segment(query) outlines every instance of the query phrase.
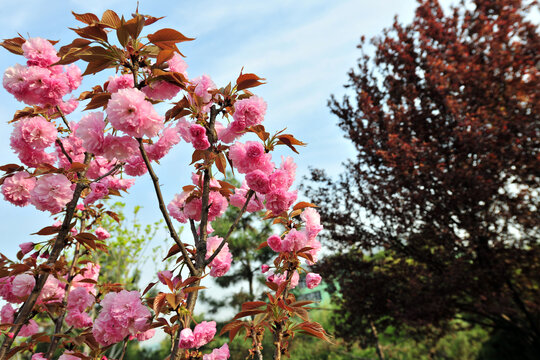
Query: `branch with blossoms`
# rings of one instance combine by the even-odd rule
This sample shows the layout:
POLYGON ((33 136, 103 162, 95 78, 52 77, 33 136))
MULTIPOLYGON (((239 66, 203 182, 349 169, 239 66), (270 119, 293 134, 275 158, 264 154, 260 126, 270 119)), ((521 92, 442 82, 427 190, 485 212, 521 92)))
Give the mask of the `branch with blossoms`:
MULTIPOLYGON (((308 271, 300 263, 314 264, 321 244, 315 239, 322 228, 314 204, 297 202, 297 192, 290 190, 295 178, 296 166, 291 157, 283 158, 279 167, 273 162, 272 151, 282 144, 297 153, 296 147, 306 145, 282 130, 272 135, 262 125, 266 111, 266 102, 248 90, 263 84, 263 79, 254 74, 241 72, 236 81, 219 89, 207 74, 191 79, 177 44, 193 40, 168 27, 142 36, 144 29, 161 19, 137 13, 127 20, 108 9, 101 18, 91 13, 74 15, 84 26, 74 30, 79 37, 56 51, 54 42, 39 38, 24 39, 20 36, 0 43, 6 50, 26 58, 26 65, 16 65, 6 70, 3 83, 6 90, 27 107, 16 112, 12 120, 14 127, 10 142, 21 163, 2 166, 1 190, 5 200, 16 206, 34 205, 37 210, 50 212, 57 222, 38 231, 47 240, 23 243, 15 262, 2 255, 0 259, 0 296, 9 303, 1 309, 0 329, 4 337, 0 351, 0 359, 7 359, 18 353, 31 352, 33 360, 54 359, 63 348, 60 360, 103 358, 116 343, 123 359, 129 341, 146 341, 159 329, 170 335, 172 342, 170 359, 225 359, 229 357, 228 344, 203 355, 203 347, 212 341, 217 331, 215 321, 203 321, 193 326, 195 308, 204 277, 219 277, 227 274, 233 260, 227 243, 245 213, 266 209, 264 220, 283 226, 283 232, 272 236, 260 246, 269 246, 277 253, 272 268, 267 264, 262 270, 267 274, 268 302, 255 301, 243 304, 242 310, 221 332, 229 332, 231 341, 242 327, 253 344, 250 355, 262 360, 262 339, 266 329, 272 333, 275 348, 274 360, 288 354, 289 342, 298 331, 331 341, 320 325, 309 320, 307 302, 297 301, 289 291, 298 283, 299 274, 308 271), (100 282, 100 267, 91 260, 96 252, 106 252, 108 232, 100 226, 105 217, 119 220, 117 214, 107 209, 103 200, 127 191, 137 179, 149 173, 159 208, 167 226, 173 244, 164 260, 175 258, 175 265, 158 273, 156 282, 148 284, 143 292, 125 290, 122 284, 100 282), (192 153, 192 180, 166 205, 154 166, 182 141, 192 153), (223 215, 229 205, 241 209, 224 238, 213 235, 212 222, 223 215), (117 74, 77 96, 70 95, 81 86, 82 78, 115 68, 117 74), (236 189, 225 177, 227 166, 246 176, 242 186, 236 189), (190 224, 194 242, 182 240, 172 220, 190 224), (78 121, 67 120, 81 102, 86 102, 85 115, 78 121), (146 293, 160 282, 167 289, 150 298, 146 293), (170 106, 162 117, 155 108, 156 103, 170 106), (45 353, 35 353, 36 346, 44 342, 49 344, 45 353), (85 70, 81 71, 75 62, 87 62, 85 70), (255 140, 237 141, 244 136, 252 136, 255 140), (251 321, 239 320, 252 315, 251 321)), ((308 288, 316 286, 321 280, 318 275, 307 273, 308 288)))

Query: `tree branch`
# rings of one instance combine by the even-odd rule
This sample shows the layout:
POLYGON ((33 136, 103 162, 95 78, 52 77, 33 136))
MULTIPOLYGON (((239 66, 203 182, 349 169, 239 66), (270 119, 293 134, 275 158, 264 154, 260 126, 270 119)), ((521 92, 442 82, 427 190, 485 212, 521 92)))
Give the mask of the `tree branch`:
POLYGON ((184 245, 181 241, 173 225, 167 210, 165 206, 159 184, 159 180, 152 167, 149 159, 143 145, 142 139, 138 138, 140 152, 148 170, 150 176, 152 180, 158 201, 159 207, 167 226, 171 237, 179 247, 185 259, 185 263, 186 263, 190 271, 191 275, 195 276, 197 272, 193 264, 190 259, 189 254, 186 249, 184 245))
POLYGON ((63 154, 65 155, 71 165, 73 162, 73 160, 72 159, 65 149, 62 142, 58 137, 56 140, 56 143, 60 148, 63 154))
POLYGON ((255 192, 253 190, 249 190, 247 194, 246 201, 243 206, 241 210, 237 216, 235 220, 229 229, 225 237, 222 241, 218 247, 211 256, 207 259, 205 263, 206 265, 210 264, 219 253, 224 246, 227 241, 232 233, 236 228, 240 220, 246 209, 251 198, 255 192))

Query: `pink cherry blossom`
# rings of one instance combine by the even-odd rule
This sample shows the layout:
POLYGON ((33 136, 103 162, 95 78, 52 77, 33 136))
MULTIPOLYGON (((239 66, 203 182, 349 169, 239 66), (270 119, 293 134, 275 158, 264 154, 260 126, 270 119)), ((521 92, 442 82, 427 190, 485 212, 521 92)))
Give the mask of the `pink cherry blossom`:
POLYGON ((184 328, 180 333, 179 347, 184 349, 188 349, 193 347, 195 343, 195 337, 192 330, 189 328, 184 328))
POLYGON ((274 165, 271 161, 271 155, 266 153, 265 152, 264 147, 261 143, 253 141, 249 141, 244 144, 237 142, 230 147, 229 154, 229 158, 232 160, 233 164, 237 169, 239 173, 248 173, 255 170, 260 170, 269 175, 274 169, 274 165))
POLYGON ((222 347, 213 350, 212 353, 203 355, 203 360, 224 360, 229 359, 230 355, 228 345, 226 342, 222 347))
POLYGON ((313 208, 306 208, 301 215, 301 219, 305 222, 306 231, 308 239, 314 239, 323 228, 323 227, 320 223, 320 216, 317 211, 313 208))
POLYGON ((178 132, 178 128, 170 126, 163 130, 157 142, 153 144, 146 147, 146 150, 149 158, 154 161, 159 160, 165 156, 174 145, 178 144, 180 140, 180 136, 178 132))
POLYGON ((103 150, 103 155, 106 159, 111 160, 116 159, 122 161, 129 159, 132 156, 138 153, 139 149, 138 142, 130 136, 121 136, 107 135, 104 140, 103 150))
MULTIPOLYGON (((241 187, 236 189, 234 194, 230 196, 229 201, 231 205, 239 208, 243 207, 246 201, 247 197, 247 193, 249 189, 247 182, 244 181, 241 187)), ((251 198, 246 209, 249 212, 254 212, 261 211, 264 207, 264 195, 255 193, 251 198)))
POLYGON ((322 279, 320 275, 315 273, 308 273, 306 276, 306 286, 310 289, 312 289, 318 286, 320 283, 322 279))
POLYGON ((270 267, 269 265, 263 264, 262 266, 261 264, 261 269, 262 273, 267 273, 265 272, 269 271, 270 267))
POLYGON ((49 360, 45 358, 43 353, 36 353, 32 355, 31 360, 49 360))
POLYGON ((39 304, 43 304, 58 303, 62 301, 64 297, 65 293, 65 284, 61 282, 53 276, 49 275, 45 284, 42 290, 39 295, 37 302, 39 304))
POLYGON ((106 85, 106 90, 111 93, 115 93, 119 91, 121 89, 132 88, 134 87, 134 80, 132 75, 130 74, 123 74, 125 75, 115 76, 111 76, 109 77, 107 87, 106 85))
POLYGON ((141 303, 139 292, 123 290, 117 293, 107 293, 101 302, 102 309, 94 323, 93 330, 93 334, 95 338, 101 345, 106 346, 120 341, 130 334, 134 336, 138 333, 148 330, 148 323, 151 315, 149 310, 141 303))
POLYGON ((24 337, 28 337, 33 335, 37 333, 39 331, 39 327, 35 320, 34 321, 33 319, 28 321, 28 323, 22 326, 18 334, 18 336, 24 337))
POLYGON ((10 305, 12 304, 5 304, 0 311, 0 323, 4 324, 9 323, 13 323, 14 321, 15 309, 10 305))
POLYGON ((34 249, 35 244, 32 242, 24 242, 26 243, 19 244, 20 249, 23 254, 26 254, 30 252, 34 249))
POLYGON ((111 237, 111 235, 107 230, 100 226, 101 227, 96 228, 95 233, 95 234, 100 240, 104 240, 111 237))
POLYGON ((30 67, 30 65, 34 65, 42 67, 46 67, 56 62, 61 59, 57 55, 57 53, 53 46, 48 40, 41 38, 29 38, 26 42, 22 44, 22 48, 24 57, 28 59, 27 63, 30 67))
POLYGON ((266 111, 267 105, 265 101, 261 97, 253 96, 249 98, 237 101, 234 105, 234 112, 233 116, 235 122, 231 123, 231 128, 235 131, 240 131, 247 127, 259 124, 263 122, 266 111))
POLYGON ((30 192, 30 202, 39 210, 54 213, 61 211, 68 202, 71 201, 73 195, 72 184, 70 180, 63 174, 47 174, 42 176, 38 179, 34 188, 30 192))
POLYGON ((92 191, 88 194, 84 200, 84 205, 86 206, 93 203, 98 200, 103 198, 108 195, 109 191, 108 190, 108 183, 107 179, 103 179, 99 182, 94 182, 90 184, 90 189, 92 191))
POLYGON ((76 90, 81 84, 82 80, 82 75, 81 70, 78 66, 74 64, 70 64, 69 66, 64 66, 64 70, 69 87, 69 90, 72 91, 76 90))
POLYGON ((187 76, 187 69, 188 65, 186 63, 179 54, 175 53, 174 53, 173 57, 167 61, 167 62, 169 66, 169 70, 173 72, 177 72, 183 74, 186 78, 187 76))
MULTIPOLYGON (((216 257, 212 261, 209 265, 211 268, 210 275, 214 277, 219 277, 224 275, 230 268, 232 260, 232 255, 229 250, 228 244, 226 242, 223 247, 216 257)), ((221 243, 223 239, 218 236, 214 236, 207 239, 207 248, 206 259, 210 258, 210 257, 216 250, 221 243)))
POLYGON ((20 274, 14 277, 12 284, 12 291, 14 295, 20 298, 25 299, 32 291, 35 285, 36 281, 34 276, 29 274, 20 274))
POLYGON ((173 98, 181 89, 181 88, 175 85, 168 82, 161 80, 153 81, 143 88, 141 90, 147 97, 156 100, 169 100, 173 98))
POLYGON ((82 312, 78 310, 72 310, 70 311, 69 311, 65 319, 65 321, 68 326, 72 326, 79 329, 82 328, 86 328, 92 326, 93 322, 91 317, 88 313, 82 312))
POLYGON ((99 156, 103 153, 104 141, 104 135, 105 123, 103 119, 103 113, 99 112, 92 112, 86 114, 79 123, 75 134, 82 140, 84 148, 88 151, 99 156))
POLYGON ((70 311, 76 311, 83 312, 95 302, 95 298, 86 288, 82 287, 76 287, 72 288, 68 295, 67 304, 67 309, 70 311))
POLYGON ((99 276, 100 269, 100 265, 92 263, 87 263, 85 267, 80 272, 80 273, 75 276, 72 282, 72 288, 82 287, 87 289, 91 294, 96 295, 95 284, 88 282, 84 282, 81 280, 90 280, 97 281, 99 276))
POLYGON ((108 103, 106 111, 110 122, 114 128, 122 131, 131 136, 139 138, 145 136, 151 137, 156 136, 163 126, 163 120, 157 113, 151 103, 145 100, 145 94, 139 90, 134 88, 121 89, 117 92, 112 94, 111 98, 108 103))
POLYGON ((292 192, 288 192, 282 189, 278 189, 273 191, 272 191, 266 195, 265 200, 266 198, 266 208, 271 211, 276 215, 280 214, 281 212, 285 211, 293 204, 297 197, 297 191, 292 192))
POLYGON ((147 331, 141 332, 136 335, 137 340, 140 341, 145 341, 150 339, 154 337, 155 333, 155 329, 148 329, 147 331))
POLYGON ((281 236, 273 234, 275 235, 271 235, 267 240, 267 243, 270 248, 274 251, 277 252, 281 252, 282 250, 282 241, 281 236))
POLYGON ((259 193, 264 194, 268 193, 270 190, 270 180, 267 174, 262 171, 258 169, 248 173, 245 178, 248 185, 251 189, 259 193))
POLYGON ((192 347, 198 348, 210 342, 214 338, 216 331, 216 321, 205 322, 207 321, 203 321, 196 325, 193 332, 195 339, 194 346, 192 347))
POLYGON ((14 175, 5 179, 1 189, 2 193, 4 196, 5 200, 17 206, 25 206, 29 204, 30 198, 30 194, 31 190, 35 187, 36 183, 36 179, 34 177, 30 177, 29 173, 25 171, 20 171, 14 175))
POLYGON ((14 142, 22 142, 32 148, 38 150, 42 150, 53 144, 55 142, 57 135, 57 131, 55 125, 41 117, 36 116, 34 117, 29 117, 21 118, 15 125, 11 138, 12 146, 14 142))

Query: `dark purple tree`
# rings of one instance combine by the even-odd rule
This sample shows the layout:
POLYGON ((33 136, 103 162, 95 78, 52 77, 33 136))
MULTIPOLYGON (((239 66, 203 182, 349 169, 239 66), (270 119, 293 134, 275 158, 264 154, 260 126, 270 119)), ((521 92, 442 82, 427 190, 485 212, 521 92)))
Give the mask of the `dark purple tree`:
POLYGON ((418 328, 441 324, 456 317, 515 334, 528 349, 540 355, 540 195, 540 145, 538 137, 540 126, 540 38, 536 24, 531 21, 531 9, 538 3, 518 0, 480 0, 463 2, 445 12, 436 0, 420 0, 413 23, 405 26, 397 21, 379 37, 373 39, 374 55, 366 55, 364 39, 358 47, 363 51, 357 68, 349 72, 348 94, 340 101, 332 97, 330 107, 346 137, 354 144, 358 155, 346 164, 346 171, 336 180, 318 169, 312 172, 312 182, 306 192, 321 206, 327 237, 336 248, 336 253, 321 264, 319 270, 340 285, 343 312, 338 320, 338 332, 352 341, 372 332, 370 325, 408 325, 418 328))

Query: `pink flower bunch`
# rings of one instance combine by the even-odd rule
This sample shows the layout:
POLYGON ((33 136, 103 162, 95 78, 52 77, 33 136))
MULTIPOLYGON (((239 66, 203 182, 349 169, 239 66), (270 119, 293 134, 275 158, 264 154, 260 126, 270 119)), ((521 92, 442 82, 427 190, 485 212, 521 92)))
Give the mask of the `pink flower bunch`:
POLYGON ((144 146, 150 160, 157 161, 164 157, 170 150, 174 145, 178 144, 180 140, 180 136, 177 127, 168 126, 164 129, 161 134, 159 138, 153 145, 144 146))
POLYGON ((24 273, 25 274, 20 274, 15 276, 12 283, 12 291, 13 295, 18 296, 21 300, 25 300, 32 291, 36 283, 35 277, 33 275, 24 273))
MULTIPOLYGON (((181 193, 176 195, 167 207, 172 217, 180 222, 185 223, 189 219, 197 221, 201 221, 202 202, 202 198, 194 198, 187 202, 186 202, 192 192, 184 191, 181 193)), ((225 211, 228 205, 227 199, 218 191, 210 191, 209 196, 209 206, 208 221, 212 221, 221 216, 225 211)), ((201 185, 201 181, 197 175, 193 174, 192 178, 193 184, 200 187, 201 185)), ((213 178, 210 183, 210 187, 215 188, 220 188, 220 184, 213 178)))
MULTIPOLYGON (((229 201, 231 205, 240 208, 242 208, 246 201, 249 188, 246 181, 244 181, 241 187, 236 189, 234 194, 230 196, 229 201)), ((246 211, 251 212, 255 212, 260 211, 264 209, 264 195, 259 193, 255 193, 251 198, 246 208, 246 211)))
POLYGON ((210 342, 214 338, 216 331, 216 321, 205 322, 207 321, 203 321, 196 325, 193 331, 189 328, 185 328, 181 331, 180 336, 179 346, 184 349, 195 348, 199 348, 210 342))
POLYGON ((57 131, 55 125, 41 117, 26 117, 20 119, 15 125, 10 140, 10 144, 13 150, 17 153, 20 160, 27 166, 36 166, 41 163, 47 163, 52 164, 55 160, 54 156, 45 152, 45 149, 55 142, 57 135, 57 131))
POLYGON ((111 93, 115 93, 119 91, 121 89, 132 88, 134 87, 134 79, 132 75, 130 74, 122 74, 124 75, 116 76, 110 76, 107 82, 105 87, 107 91, 111 93))
POLYGON ((252 171, 259 170, 266 174, 270 174, 274 169, 274 164, 271 160, 271 154, 266 153, 264 147, 261 143, 253 141, 249 141, 244 144, 237 142, 230 147, 229 153, 229 157, 240 174, 241 173, 246 174, 252 171))
POLYGON ((63 300, 65 293, 65 284, 57 279, 53 275, 49 275, 46 282, 39 295, 37 302, 37 304, 44 304, 59 303, 63 300))
POLYGON ((262 98, 255 96, 237 101, 234 105, 234 109, 233 120, 226 129, 222 129, 218 134, 220 140, 226 143, 230 143, 243 134, 245 129, 251 126, 257 125, 263 122, 267 107, 266 103, 262 98))
MULTIPOLYGON (((288 271, 285 271, 281 274, 270 271, 267 275, 267 281, 275 283, 278 286, 287 281, 288 271)), ((299 273, 295 270, 291 277, 289 285, 289 289, 293 289, 298 285, 299 281, 299 273)))
POLYGON ((107 107, 106 111, 110 122, 114 128, 122 131, 130 136, 139 138, 144 136, 151 137, 155 137, 163 127, 163 119, 158 115, 153 106, 150 102, 145 100, 145 94, 139 90, 134 88, 125 88, 113 93, 107 107))
POLYGON ((316 238, 318 234, 323 228, 320 222, 320 216, 314 208, 306 208, 302 213, 301 218, 305 223, 305 229, 299 231, 295 229, 291 229, 284 237, 283 239, 278 235, 272 235, 267 240, 268 246, 273 250, 277 252, 285 252, 298 251, 304 248, 311 248, 305 252, 308 252, 312 257, 314 262, 308 261, 310 265, 317 261, 317 254, 321 247, 320 243, 316 238))
POLYGON ((27 59, 27 66, 36 66, 45 68, 60 60, 53 46, 48 40, 41 38, 30 38, 22 45, 23 55, 27 59))
MULTIPOLYGON (((230 268, 232 261, 232 255, 229 250, 228 244, 226 242, 222 249, 209 265, 211 269, 210 275, 214 277, 218 277, 222 276, 226 274, 230 268)), ((207 239, 207 246, 206 259, 210 258, 210 257, 216 250, 224 239, 218 236, 214 236, 207 239)))
POLYGON ((3 85, 5 89, 19 100, 29 105, 39 105, 45 107, 53 107, 58 105, 66 113, 73 111, 76 106, 76 101, 71 99, 70 103, 65 103, 62 98, 80 86, 82 79, 81 71, 76 65, 72 64, 68 66, 50 66, 59 60, 56 51, 50 42, 44 39, 38 38, 30 38, 22 46, 23 54, 27 59, 27 66, 23 66, 18 64, 7 69, 3 78, 3 85))
MULTIPOLYGON (((14 317, 16 310, 9 304, 5 304, 0 311, 0 323, 5 324, 10 324, 14 322, 14 317)), ((22 326, 17 336, 26 337, 31 336, 38 332, 39 328, 37 324, 34 320, 29 320, 28 323, 22 326)))
POLYGON ((101 302, 102 309, 94 323, 93 330, 93 334, 97 342, 104 346, 116 343, 122 340, 129 335, 135 336, 139 333, 147 331, 151 314, 149 310, 141 303, 139 292, 123 290, 117 293, 108 293, 101 302))
POLYGON ((89 314, 85 312, 88 307, 92 306, 95 301, 94 297, 90 293, 87 288, 81 287, 76 287, 71 290, 68 296, 67 303, 67 307, 68 313, 65 319, 67 325, 72 326, 75 328, 84 328, 92 326, 92 319, 89 314))
POLYGON ((19 244, 21 251, 24 255, 27 254, 33 250, 35 245, 33 242, 24 242, 26 243, 19 244))
POLYGON ((187 73, 187 69, 188 65, 187 64, 179 54, 175 53, 174 54, 171 59, 170 58, 167 62, 169 66, 169 70, 173 72, 177 72, 182 74, 183 75, 187 78, 188 77, 187 73))
POLYGON ((85 149, 90 152, 96 155, 102 155, 104 150, 104 135, 105 123, 103 119, 103 113, 99 112, 92 112, 86 114, 80 121, 75 132, 76 136, 80 138, 85 149))
POLYGON ((168 100, 173 98, 182 89, 176 85, 170 83, 163 80, 159 80, 151 82, 146 86, 141 89, 141 90, 147 97, 156 100, 168 100))
POLYGON ((86 289, 89 292, 94 295, 96 294, 95 284, 91 282, 83 281, 84 280, 93 280, 95 283, 98 279, 100 271, 100 265, 89 262, 73 279, 72 284, 72 288, 77 288, 81 287, 86 289))
POLYGON ((224 360, 229 359, 230 356, 228 344, 226 343, 221 347, 213 350, 212 353, 203 355, 203 360, 224 360))
POLYGON ((104 240, 111 237, 110 233, 105 229, 103 227, 99 226, 95 231, 95 235, 101 240, 104 240))
POLYGON ((30 201, 38 210, 45 211, 49 211, 52 213, 56 213, 62 210, 67 203, 72 200, 73 193, 71 181, 64 174, 47 174, 42 176, 38 179, 34 188, 30 192, 30 201))
POLYGON ((209 148, 210 146, 206 133, 206 129, 202 126, 198 124, 193 124, 183 118, 178 121, 177 127, 180 134, 185 141, 191 143, 196 150, 204 150, 209 148))
POLYGON ((17 296, 13 293, 13 281, 15 277, 13 276, 9 276, 1 278, 0 279, 0 297, 1 297, 6 301, 10 303, 19 303, 23 301, 17 296))
POLYGON ((109 194, 108 185, 108 180, 105 178, 98 182, 94 182, 90 184, 90 188, 91 192, 85 197, 84 201, 84 205, 86 206, 93 203, 98 200, 103 198, 109 194))
POLYGON ((111 161, 115 160, 124 161, 131 158, 133 156, 138 153, 139 149, 138 142, 130 136, 121 136, 107 135, 104 140, 103 150, 103 156, 107 159, 111 161))
POLYGON ((33 176, 32 178, 29 173, 25 171, 20 171, 14 175, 5 179, 2 185, 1 191, 4 196, 5 200, 17 206, 21 206, 22 207, 28 205, 30 200, 30 194, 31 190, 36 186, 36 180, 33 176))
POLYGON ((312 289, 318 286, 320 283, 322 279, 322 278, 319 274, 313 273, 308 273, 305 280, 306 282, 306 286, 310 289, 312 289))
MULTIPOLYGON (((216 85, 209 76, 206 74, 190 80, 191 83, 194 87, 194 94, 199 97, 202 103, 202 112, 207 112, 210 108, 212 104, 212 95, 209 91, 216 89, 216 85)), ((190 100, 193 104, 194 100, 190 97, 189 96, 190 100)))

